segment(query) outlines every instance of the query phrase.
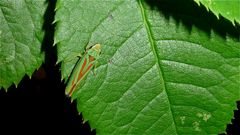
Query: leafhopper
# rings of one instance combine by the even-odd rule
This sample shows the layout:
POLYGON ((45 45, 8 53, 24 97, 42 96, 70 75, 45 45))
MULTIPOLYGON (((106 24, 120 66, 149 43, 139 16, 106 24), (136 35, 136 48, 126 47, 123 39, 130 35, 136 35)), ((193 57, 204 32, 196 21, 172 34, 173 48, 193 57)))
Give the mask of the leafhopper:
POLYGON ((81 58, 77 63, 69 79, 65 90, 65 94, 70 97, 76 89, 77 87, 84 78, 88 75, 92 68, 96 66, 96 63, 100 55, 101 49, 101 45, 99 44, 97 44, 87 49, 86 50, 84 54, 81 58))

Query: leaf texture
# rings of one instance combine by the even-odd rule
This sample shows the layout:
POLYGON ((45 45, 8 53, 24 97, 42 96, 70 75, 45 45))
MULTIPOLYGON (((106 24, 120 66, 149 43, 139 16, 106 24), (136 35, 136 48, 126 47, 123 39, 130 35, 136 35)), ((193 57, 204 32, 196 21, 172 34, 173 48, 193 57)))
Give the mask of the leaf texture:
POLYGON ((42 63, 44 58, 44 54, 42 53, 41 46, 43 39, 43 33, 42 29, 43 23, 43 17, 46 7, 44 0, 30 1, 32 0, 0 0, 0 7, 1 8, 0 15, 0 56, 0 88, 2 87, 6 89, 13 83, 17 86, 17 85, 26 73, 30 77, 35 69, 36 70, 42 63))
POLYGON ((96 0, 92 1, 80 0, 75 0, 69 1, 59 0, 57 4, 56 16, 55 20, 57 24, 55 39, 58 49, 58 60, 61 64, 62 78, 67 79, 78 59, 77 54, 83 54, 85 46, 100 43, 102 47, 102 53, 99 61, 100 65, 96 70, 96 75, 90 73, 87 77, 79 86, 78 91, 73 94, 72 99, 77 99, 77 106, 79 111, 83 114, 85 121, 89 121, 92 128, 96 129, 97 134, 154 134, 213 134, 224 133, 226 125, 230 123, 233 116, 233 110, 236 109, 236 101, 240 99, 240 69, 240 44, 237 38, 239 33, 227 22, 219 23, 218 20, 210 19, 207 23, 205 18, 207 13, 201 9, 197 9, 198 6, 193 2, 185 1, 157 1, 153 2, 137 0, 122 0, 106 1, 96 0), (222 25, 225 25, 226 29, 222 29, 222 25), (217 29, 221 28, 222 32, 217 29))
POLYGON ((240 0, 195 0, 195 2, 197 2, 200 6, 200 3, 204 5, 208 10, 211 10, 219 19, 219 15, 221 15, 229 20, 234 24, 234 20, 235 21, 239 23, 240 23, 240 0))

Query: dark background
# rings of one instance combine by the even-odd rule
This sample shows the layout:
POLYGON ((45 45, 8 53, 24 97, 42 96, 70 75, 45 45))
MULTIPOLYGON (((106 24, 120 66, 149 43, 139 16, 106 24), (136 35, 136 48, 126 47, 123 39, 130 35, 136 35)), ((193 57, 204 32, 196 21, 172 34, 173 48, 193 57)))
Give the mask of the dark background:
MULTIPOLYGON (((83 120, 82 116, 78 114, 76 107, 76 102, 71 103, 69 98, 64 95, 65 85, 60 79, 61 78, 59 69, 60 69, 59 65, 56 65, 56 47, 53 47, 54 25, 52 25, 54 18, 54 9, 56 2, 52 0, 45 2, 49 4, 45 16, 45 22, 43 28, 46 32, 46 34, 42 46, 42 51, 46 53, 46 61, 39 70, 34 73, 30 80, 26 75, 24 78, 18 86, 19 87, 12 86, 9 88, 7 94, 4 90, 0 90, 0 134, 8 134, 17 132, 18 134, 25 133, 67 133, 69 134, 74 133, 80 135, 92 135, 96 134, 95 130, 91 131, 91 129, 88 123, 83 124, 83 120)), ((238 104, 238 110, 234 110, 234 115, 235 119, 231 119, 233 124, 229 124, 226 130, 227 134, 231 135, 240 134, 240 101, 238 104)), ((168 6, 172 6, 171 0, 169 1, 162 1, 158 3, 154 2, 148 3, 159 7, 163 12, 166 11, 166 16, 168 16, 169 11, 178 9, 172 9, 168 6)), ((194 11, 197 12, 206 12, 200 14, 209 14, 203 9, 199 9, 203 11, 194 11)), ((227 22, 229 26, 232 23, 227 22)), ((217 24, 216 21, 212 23, 217 24)), ((176 17, 176 19, 182 19, 176 17)))
POLYGON ((27 76, 22 80, 18 87, 12 86, 9 89, 7 93, 1 89, 0 94, 0 135, 10 134, 16 132, 17 134, 32 133, 32 134, 39 133, 43 134, 50 133, 76 133, 79 135, 86 135, 95 134, 95 129, 92 133, 88 123, 83 124, 82 116, 78 114, 76 107, 76 102, 71 103, 69 98, 64 95, 64 86, 60 79, 60 72, 58 72, 58 68, 52 66, 48 67, 45 63, 42 68, 37 72, 34 75, 31 80, 27 76))
POLYGON ((91 131, 89 124, 87 122, 83 124, 83 120, 82 115, 79 115, 76 108, 76 102, 71 103, 70 98, 65 97, 65 86, 61 79, 60 69, 59 65, 56 65, 57 58, 56 57, 56 46, 53 46, 54 32, 55 24, 52 24, 55 14, 54 9, 56 4, 56 0, 47 0, 46 3, 48 6, 44 18, 45 22, 42 28, 45 32, 44 39, 42 45, 42 50, 46 55, 45 62, 39 70, 34 73, 31 79, 26 75, 17 87, 17 88, 13 85, 9 88, 7 94, 4 90, 0 90, 0 135, 11 134, 17 133, 18 134, 26 134, 24 133, 36 134, 38 133, 43 134, 52 133, 57 134, 62 133, 82 135, 96 135, 95 130, 91 131))

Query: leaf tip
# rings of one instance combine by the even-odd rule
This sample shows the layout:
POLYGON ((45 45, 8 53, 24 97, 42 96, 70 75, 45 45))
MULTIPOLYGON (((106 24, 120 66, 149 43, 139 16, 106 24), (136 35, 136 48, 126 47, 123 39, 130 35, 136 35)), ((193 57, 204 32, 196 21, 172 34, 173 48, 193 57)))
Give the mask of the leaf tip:
POLYGON ((92 133, 94 129, 95 131, 95 128, 91 128, 92 129, 90 129, 92 133))
POLYGON ((53 24, 57 23, 58 20, 55 19, 51 24, 53 24))
POLYGON ((198 0, 194 0, 198 5, 199 7, 200 5, 200 1, 198 0))
POLYGON ((65 77, 61 76, 61 82, 65 79, 63 78, 65 77))
POLYGON ((54 11, 56 12, 61 6, 60 1, 57 1, 56 4, 54 11))
POLYGON ((82 123, 84 124, 88 121, 83 119, 83 122, 82 123))
POLYGON ((7 94, 8 89, 9 88, 7 88, 0 86, 0 90, 3 89, 7 94))
POLYGON ((5 92, 7 92, 9 87, 9 85, 2 85, 1 87, 0 85, 0 90, 3 89, 4 89, 5 92))
POLYGON ((57 65, 62 61, 58 59, 55 64, 56 67, 57 65))
POLYGON ((14 82, 15 88, 19 87, 18 86, 18 84, 14 82))
POLYGON ((58 42, 55 38, 54 41, 53 46, 55 46, 58 42))

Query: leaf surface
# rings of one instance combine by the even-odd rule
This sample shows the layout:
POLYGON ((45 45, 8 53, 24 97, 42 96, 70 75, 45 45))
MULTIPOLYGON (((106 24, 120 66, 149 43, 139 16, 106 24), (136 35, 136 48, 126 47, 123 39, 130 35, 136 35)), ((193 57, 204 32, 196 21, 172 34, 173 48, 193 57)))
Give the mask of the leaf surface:
POLYGON ((106 1, 96 0, 92 1, 80 0, 67 1, 61 0, 57 2, 56 18, 57 26, 55 38, 55 42, 58 48, 58 60, 61 64, 62 78, 67 80, 76 62, 79 58, 75 56, 83 53, 86 46, 100 43, 102 47, 102 53, 99 61, 101 65, 95 70, 96 75, 90 73, 85 80, 80 83, 77 91, 73 94, 72 99, 77 99, 77 106, 79 111, 83 114, 85 121, 89 121, 92 128, 96 129, 97 134, 172 134, 214 134, 223 133, 233 117, 233 110, 236 109, 236 101, 240 99, 239 76, 240 78, 240 45, 237 31, 231 24, 226 22, 220 23, 216 20, 210 20, 206 23, 206 12, 198 7, 194 2, 184 1, 167 1, 147 2, 138 0, 124 0, 106 1), (220 25, 225 25, 224 29, 220 25))
POLYGON ((44 57, 41 46, 43 39, 43 33, 42 29, 43 23, 43 17, 46 7, 45 1, 43 0, 31 1, 33 0, 1 0, 0 3, 0 37, 0 88, 2 87, 6 89, 13 83, 16 85, 19 83, 25 74, 31 76, 34 70, 35 70, 42 64, 44 57))
POLYGON ((235 21, 239 23, 240 23, 240 0, 196 0, 194 1, 200 5, 200 3, 204 5, 208 10, 211 10, 219 19, 219 15, 221 15, 229 20, 233 23, 235 21))

